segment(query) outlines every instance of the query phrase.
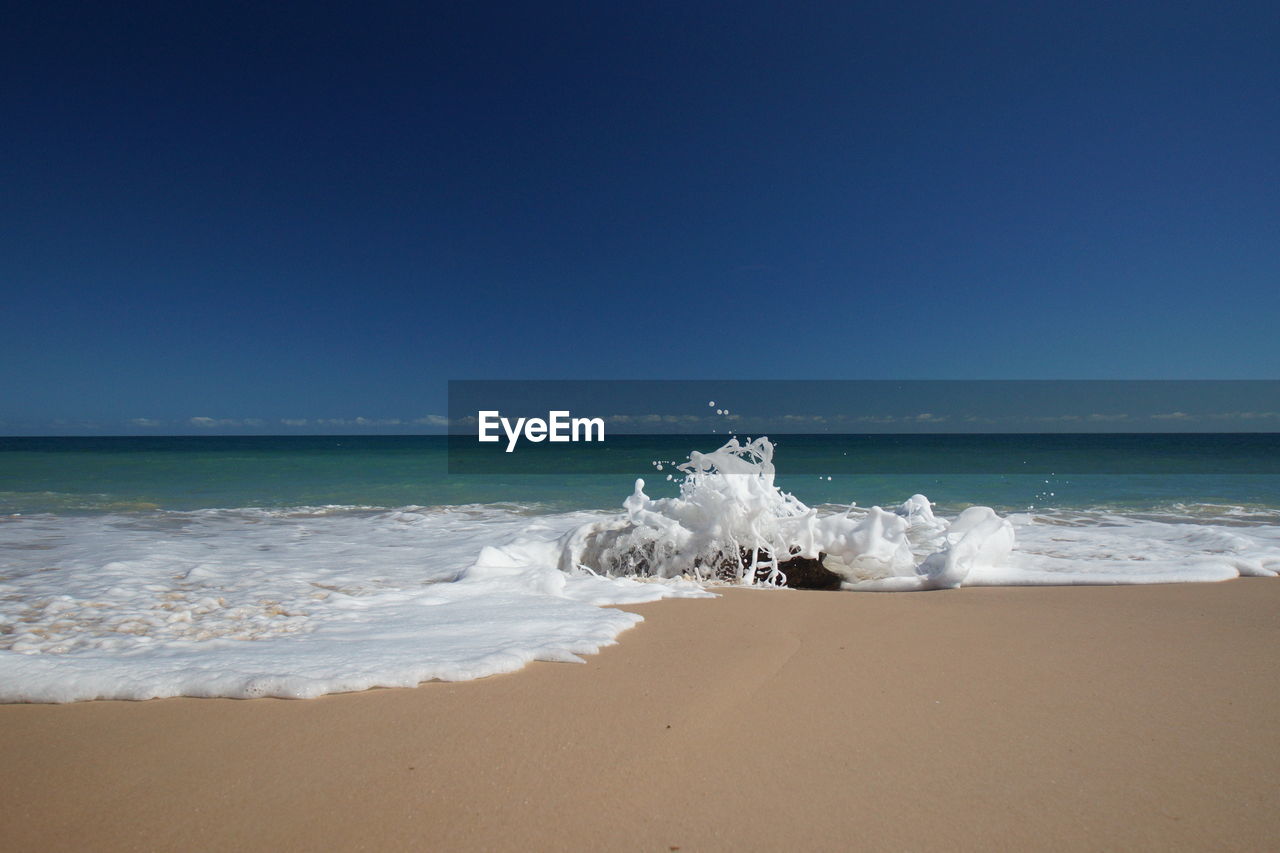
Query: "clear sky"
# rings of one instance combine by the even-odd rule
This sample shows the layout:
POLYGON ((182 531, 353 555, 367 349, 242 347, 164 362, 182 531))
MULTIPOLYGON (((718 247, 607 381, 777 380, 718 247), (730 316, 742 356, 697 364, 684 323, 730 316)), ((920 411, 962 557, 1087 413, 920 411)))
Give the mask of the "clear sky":
POLYGON ((417 430, 445 411, 446 380, 480 378, 994 378, 1280 378, 1280 4, 1269 2, 395 3, 4 3, 0 41, 0 433, 417 430))

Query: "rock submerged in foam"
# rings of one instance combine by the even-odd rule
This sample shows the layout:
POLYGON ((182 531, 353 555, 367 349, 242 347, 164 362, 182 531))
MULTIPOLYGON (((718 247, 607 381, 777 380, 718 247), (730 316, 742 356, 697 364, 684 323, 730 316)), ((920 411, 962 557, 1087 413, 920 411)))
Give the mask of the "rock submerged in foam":
POLYGON ((842 588, 843 578, 824 565, 825 554, 820 553, 817 558, 794 556, 779 564, 779 568, 785 576, 785 585, 792 588, 823 590, 838 590, 842 588))

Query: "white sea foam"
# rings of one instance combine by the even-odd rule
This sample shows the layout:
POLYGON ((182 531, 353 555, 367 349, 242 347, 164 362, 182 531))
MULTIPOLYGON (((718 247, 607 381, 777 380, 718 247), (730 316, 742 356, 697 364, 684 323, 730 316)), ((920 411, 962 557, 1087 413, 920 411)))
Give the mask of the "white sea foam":
POLYGON ((1175 506, 1164 512, 1048 511, 1001 516, 987 507, 970 507, 951 517, 937 516, 926 497, 916 494, 896 508, 810 507, 775 487, 772 444, 732 441, 714 453, 691 455, 677 498, 650 499, 641 480, 619 514, 592 512, 545 514, 510 505, 386 509, 343 507, 0 517, 0 700, 61 702, 98 698, 140 699, 164 696, 303 697, 382 686, 411 686, 430 679, 461 680, 517 670, 531 660, 573 661, 610 643, 641 617, 601 605, 635 603, 677 596, 706 596, 706 583, 782 584, 789 557, 820 558, 848 589, 891 591, 977 585, 1114 584, 1220 580, 1280 571, 1280 518, 1273 512, 1235 507, 1175 506))
POLYGON ((374 511, 330 507, 284 511, 236 510, 70 517, 40 516, 0 518, 4 578, 0 587, 0 700, 59 702, 98 698, 139 699, 165 696, 304 697, 383 686, 411 686, 430 679, 462 680, 513 671, 533 660, 571 661, 611 643, 641 617, 598 605, 635 603, 673 596, 707 595, 690 582, 649 583, 558 571, 559 536, 593 517, 588 513, 533 517, 513 508, 487 507, 374 511))

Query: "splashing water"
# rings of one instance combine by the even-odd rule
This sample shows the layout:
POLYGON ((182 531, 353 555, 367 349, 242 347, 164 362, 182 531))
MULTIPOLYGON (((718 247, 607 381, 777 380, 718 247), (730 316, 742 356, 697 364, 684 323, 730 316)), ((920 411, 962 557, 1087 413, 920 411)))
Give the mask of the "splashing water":
MULTIPOLYGON (((633 494, 624 503, 625 514, 583 525, 563 537, 560 568, 569 572, 583 568, 611 576, 688 577, 699 582, 786 585, 785 563, 795 558, 818 560, 848 590, 897 591, 950 588, 963 585, 1024 584, 1138 583, 1220 579, 1242 575, 1275 576, 1280 554, 1252 557, 1245 553, 1258 543, 1235 542, 1224 557, 1164 563, 1138 559, 1105 562, 1067 558, 1036 547, 1017 554, 1014 524, 987 506, 970 506, 950 522, 936 517, 926 496, 916 494, 892 511, 852 506, 842 513, 822 515, 776 486, 772 443, 764 437, 744 443, 734 438, 713 453, 691 453, 689 461, 676 467, 684 474, 678 497, 653 500, 644 493, 644 480, 637 480, 633 494)), ((1031 531, 1034 519, 1022 515, 1023 526, 1031 531)))

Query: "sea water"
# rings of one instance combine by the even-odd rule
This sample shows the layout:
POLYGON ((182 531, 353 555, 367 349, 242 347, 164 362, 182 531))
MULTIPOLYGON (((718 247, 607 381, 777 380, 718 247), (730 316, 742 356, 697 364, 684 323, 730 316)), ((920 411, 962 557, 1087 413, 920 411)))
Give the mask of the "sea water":
MULTIPOLYGON (((1213 442, 1199 436, 1196 454, 1158 475, 1009 473, 915 474, 848 474, 847 456, 857 437, 728 443, 707 436, 650 438, 635 474, 449 475, 443 438, 424 437, 77 439, 0 439, 0 701, 45 701, 172 696, 301 697, 440 679, 461 680, 516 670, 532 660, 574 661, 609 644, 641 617, 605 606, 710 594, 718 584, 780 585, 789 555, 819 556, 850 590, 919 590, 971 585, 1157 583, 1274 575, 1280 568, 1280 478, 1273 474, 1210 473, 1213 442), (790 446, 807 453, 804 473, 786 474, 790 446), (813 474, 825 458, 833 474, 813 474)), ((1118 450, 1113 438, 1089 435, 1075 451, 1098 457, 1118 450)), ((981 453, 1011 453, 1008 438, 992 437, 981 453)), ((919 470, 948 469, 941 456, 911 460, 919 470)), ((914 452, 946 454, 941 439, 914 452)), ((1239 443, 1224 437, 1223 452, 1240 453, 1239 443)))

